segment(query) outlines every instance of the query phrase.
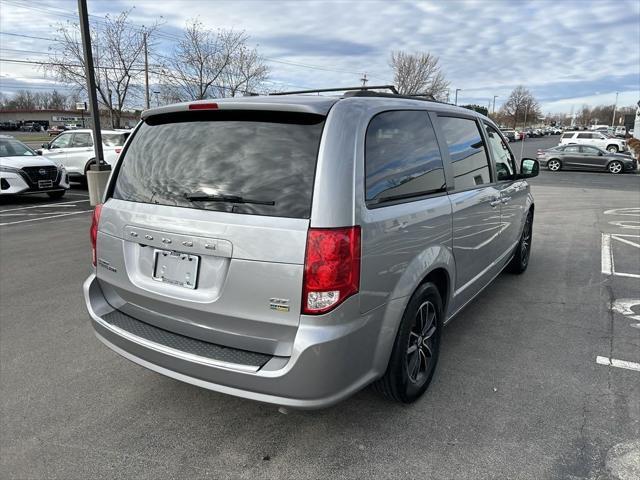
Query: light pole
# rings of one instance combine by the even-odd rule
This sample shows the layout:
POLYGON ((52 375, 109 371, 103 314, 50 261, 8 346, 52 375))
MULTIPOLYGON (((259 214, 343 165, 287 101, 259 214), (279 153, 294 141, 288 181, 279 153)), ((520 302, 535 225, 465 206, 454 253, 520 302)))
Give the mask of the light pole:
POLYGON ((494 95, 493 98, 493 114, 495 114, 495 103, 496 99, 498 96, 499 95, 494 95))
POLYGON ((611 126, 614 127, 615 125, 615 120, 617 105, 618 98, 619 92, 616 92, 616 99, 615 101, 613 114, 611 126))
POLYGON ((462 89, 458 88, 456 88, 455 93, 455 100, 454 104, 457 105, 458 93, 460 91, 462 91, 462 89))

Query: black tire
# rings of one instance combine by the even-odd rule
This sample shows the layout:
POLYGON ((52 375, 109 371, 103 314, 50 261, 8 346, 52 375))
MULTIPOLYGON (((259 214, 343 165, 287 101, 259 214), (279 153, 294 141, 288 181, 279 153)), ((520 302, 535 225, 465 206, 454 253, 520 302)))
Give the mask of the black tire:
POLYGON ((47 192, 47 194, 50 198, 55 199, 59 199, 63 197, 65 195, 66 191, 67 190, 60 190, 62 191, 47 192))
POLYGON ((547 163, 547 169, 554 172, 558 171, 562 169, 562 162, 558 159, 552 158, 554 159, 550 159, 547 163))
POLYGON ((615 174, 619 174, 623 172, 624 168, 623 164, 620 161, 614 160, 607 165, 607 169, 610 173, 615 174))
POLYGON ((433 377, 438 360, 443 317, 442 300, 438 290, 434 284, 429 282, 420 286, 413 294, 404 312, 396 337, 385 375, 374 383, 374 389, 395 401, 405 403, 411 403, 418 399, 427 389, 433 377))
POLYGON ((615 145, 611 144, 613 145, 608 145, 606 148, 606 150, 612 153, 618 153, 619 151, 619 149, 617 145, 615 145))
POLYGON ((533 214, 529 212, 526 219, 521 236, 512 259, 506 268, 508 272, 516 274, 521 274, 526 271, 529 263, 532 242, 533 224, 533 214))

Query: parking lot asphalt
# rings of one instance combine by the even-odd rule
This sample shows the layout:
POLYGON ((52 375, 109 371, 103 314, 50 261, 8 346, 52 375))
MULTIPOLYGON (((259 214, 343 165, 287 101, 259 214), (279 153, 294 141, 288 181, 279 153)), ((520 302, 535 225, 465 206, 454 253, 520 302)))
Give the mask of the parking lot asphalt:
MULTIPOLYGON (((94 337, 82 299, 81 284, 91 271, 86 191, 77 189, 58 203, 41 196, 0 202, 0 294, 1 468, 3 478, 272 478, 516 478, 531 479, 636 478, 640 448, 640 372, 631 368, 640 362, 640 304, 640 270, 640 175, 544 171, 531 182, 536 203, 532 256, 528 271, 519 277, 503 273, 444 330, 441 355, 434 381, 424 397, 410 406, 396 405, 367 389, 331 408, 319 411, 279 413, 275 407, 214 393, 161 376, 129 362, 102 346, 94 337)), ((557 143, 556 139, 532 139, 525 143, 525 156, 535 156, 535 150, 557 143)))

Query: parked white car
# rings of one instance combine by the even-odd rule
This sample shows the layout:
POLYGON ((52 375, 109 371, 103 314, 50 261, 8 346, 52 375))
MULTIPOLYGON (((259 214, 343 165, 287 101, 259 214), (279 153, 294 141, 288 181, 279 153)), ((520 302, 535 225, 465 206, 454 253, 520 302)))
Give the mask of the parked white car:
POLYGON ((7 195, 19 195, 39 193, 46 193, 52 198, 61 198, 69 187, 68 177, 64 167, 44 158, 22 143, 10 136, 0 135, 0 196, 7 195))
MULTIPOLYGON (((86 172, 95 161, 93 134, 89 128, 63 132, 50 142, 42 145, 42 154, 47 158, 64 165, 71 179, 77 181, 86 181, 86 172)), ((102 130, 102 137, 104 160, 107 164, 114 165, 123 146, 130 133, 126 131, 102 130)))
POLYGON ((567 132, 562 135, 560 141, 560 145, 572 144, 591 145, 601 148, 614 153, 625 151, 627 149, 626 142, 622 139, 611 137, 603 133, 596 131, 576 131, 572 132, 567 132))

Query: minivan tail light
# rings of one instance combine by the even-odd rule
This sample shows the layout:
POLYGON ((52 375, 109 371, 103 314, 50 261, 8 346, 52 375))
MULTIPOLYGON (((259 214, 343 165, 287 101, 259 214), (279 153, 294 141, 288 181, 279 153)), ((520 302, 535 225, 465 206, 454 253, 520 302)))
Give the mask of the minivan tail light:
POLYGON ((92 217, 92 221, 90 229, 90 237, 92 253, 92 262, 95 267, 97 263, 97 258, 96 249, 98 229, 101 212, 103 204, 97 204, 94 209, 92 217))
POLYGON ((210 103, 194 103, 189 105, 189 110, 201 110, 218 109, 218 104, 209 102, 210 103))
POLYGON ((360 275, 361 232, 359 226, 339 228, 310 228, 307 235, 307 240, 304 269, 302 308, 302 314, 316 314, 325 313, 335 308, 349 297, 359 291, 360 275))

